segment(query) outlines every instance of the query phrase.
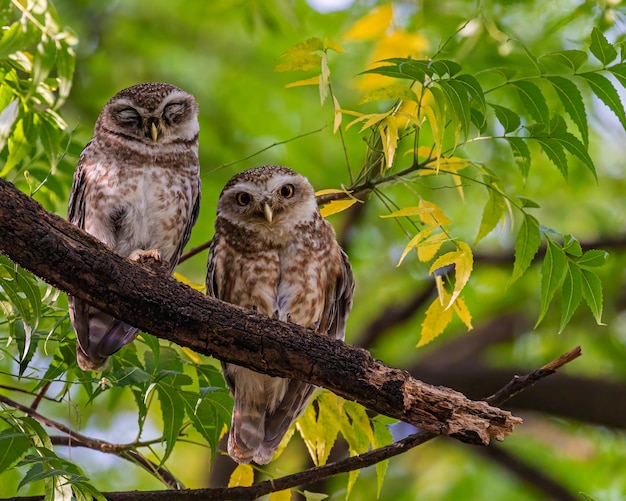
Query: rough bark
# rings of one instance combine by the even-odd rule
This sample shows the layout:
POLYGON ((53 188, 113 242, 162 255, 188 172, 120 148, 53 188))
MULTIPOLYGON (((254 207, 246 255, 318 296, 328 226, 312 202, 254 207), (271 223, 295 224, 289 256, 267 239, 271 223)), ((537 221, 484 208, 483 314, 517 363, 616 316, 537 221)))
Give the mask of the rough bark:
POLYGON ((94 238, 51 213, 4 180, 0 179, 0 250, 13 261, 59 289, 72 294, 105 311, 145 331, 208 355, 275 376, 290 377, 324 387, 347 399, 355 400, 374 411, 408 422, 432 433, 448 435, 468 443, 487 444, 492 437, 501 440, 522 420, 484 402, 475 402, 450 389, 428 385, 411 377, 407 371, 392 368, 373 358, 366 350, 321 336, 299 326, 271 320, 264 316, 205 296, 170 277, 162 270, 139 265, 117 255, 94 238))

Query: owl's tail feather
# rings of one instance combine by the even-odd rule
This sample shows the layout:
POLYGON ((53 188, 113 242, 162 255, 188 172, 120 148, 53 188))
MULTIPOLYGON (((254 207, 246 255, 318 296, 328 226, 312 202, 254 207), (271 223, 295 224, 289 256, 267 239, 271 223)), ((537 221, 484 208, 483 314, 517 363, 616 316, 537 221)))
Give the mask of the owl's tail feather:
POLYGON ((253 459, 258 464, 266 464, 271 461, 283 438, 294 421, 303 413, 307 406, 309 400, 315 390, 315 386, 295 380, 290 380, 285 394, 282 400, 276 409, 270 414, 268 414, 265 423, 265 432, 263 442, 257 449, 253 459))
POLYGON ((235 403, 233 411, 231 428, 228 441, 228 453, 235 461, 241 464, 250 463, 253 459, 258 463, 255 456, 257 450, 261 445, 263 440, 264 434, 265 411, 264 402, 262 402, 263 407, 246 405, 241 399, 235 398, 235 403))
POLYGON ((134 340, 139 330, 73 297, 68 296, 69 309, 72 322, 77 334, 77 361, 82 370, 90 370, 101 371, 105 369, 110 356, 117 351, 134 340))

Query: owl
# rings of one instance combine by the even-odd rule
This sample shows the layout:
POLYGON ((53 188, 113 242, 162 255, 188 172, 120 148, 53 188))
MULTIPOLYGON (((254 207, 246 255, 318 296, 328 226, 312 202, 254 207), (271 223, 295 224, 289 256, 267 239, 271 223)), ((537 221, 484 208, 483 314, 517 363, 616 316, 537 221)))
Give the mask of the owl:
MULTIPOLYGON (((262 166, 238 174, 228 182, 219 197, 215 230, 209 253, 206 286, 209 295, 259 312, 275 319, 300 325, 337 339, 344 339, 346 322, 352 305, 354 282, 352 271, 346 255, 337 243, 332 226, 320 216, 313 188, 306 178, 284 166, 262 166)), ((239 463, 267 464, 272 458, 283 437, 293 422, 305 409, 315 387, 299 381, 265 375, 233 364, 222 363, 224 376, 234 398, 234 407, 228 441, 228 454, 239 463)))
MULTIPOLYGON (((198 106, 193 96, 174 86, 163 83, 146 83, 123 89, 108 101, 96 121, 93 137, 81 154, 75 174, 69 202, 68 217, 70 222, 86 231, 121 255, 137 261, 153 258, 161 262, 171 273, 176 265, 198 215, 200 199, 200 185, 198 151, 198 106)), ((83 370, 104 370, 109 357, 136 337, 138 329, 96 309, 77 298, 68 296, 70 318, 77 335, 77 362, 83 370)))

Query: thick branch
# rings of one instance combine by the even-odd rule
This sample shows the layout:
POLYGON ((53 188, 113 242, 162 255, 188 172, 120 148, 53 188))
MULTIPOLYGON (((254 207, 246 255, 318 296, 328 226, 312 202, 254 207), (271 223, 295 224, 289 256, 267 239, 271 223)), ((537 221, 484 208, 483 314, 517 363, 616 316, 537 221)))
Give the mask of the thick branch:
POLYGON ((289 377, 324 387, 347 399, 354 400, 375 411, 404 421, 436 434, 448 435, 468 443, 487 444, 492 437, 501 440, 522 420, 483 402, 473 402, 458 392, 425 384, 411 377, 409 372, 389 367, 374 358, 366 351, 320 335, 296 325, 271 320, 263 315, 207 297, 180 283, 162 271, 141 266, 117 255, 94 238, 55 215, 47 212, 36 202, 0 178, 0 250, 15 262, 55 286, 145 331, 208 355, 274 376, 289 377))

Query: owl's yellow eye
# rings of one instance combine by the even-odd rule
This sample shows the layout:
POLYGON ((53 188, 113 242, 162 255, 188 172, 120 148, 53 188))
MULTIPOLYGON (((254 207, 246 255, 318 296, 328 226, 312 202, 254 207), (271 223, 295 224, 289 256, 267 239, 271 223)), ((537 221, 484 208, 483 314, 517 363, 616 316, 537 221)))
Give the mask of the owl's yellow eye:
POLYGON ((295 191, 294 185, 290 184, 286 184, 279 189, 279 194, 285 198, 290 198, 294 195, 295 191))
POLYGON ((252 198, 248 193, 244 192, 240 192, 236 194, 236 202, 241 206, 245 206, 249 204, 251 202, 252 198))

